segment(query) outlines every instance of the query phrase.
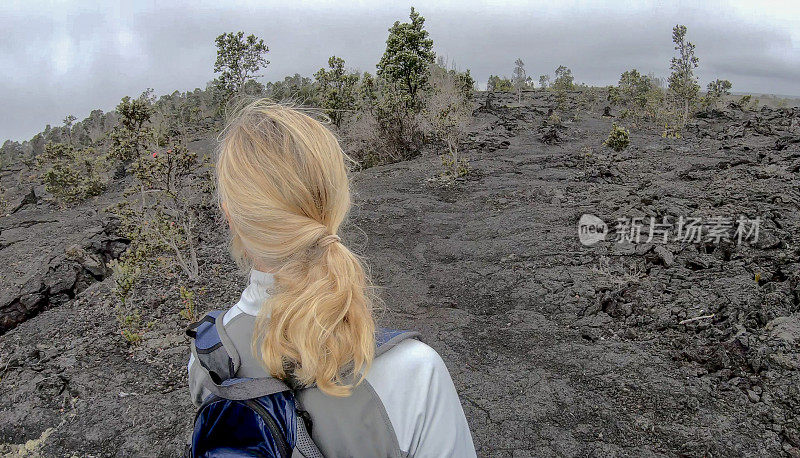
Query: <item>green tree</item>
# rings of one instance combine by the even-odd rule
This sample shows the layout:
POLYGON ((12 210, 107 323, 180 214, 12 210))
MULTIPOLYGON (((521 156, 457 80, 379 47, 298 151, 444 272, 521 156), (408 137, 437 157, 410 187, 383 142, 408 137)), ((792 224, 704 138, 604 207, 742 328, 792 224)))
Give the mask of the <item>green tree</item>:
POLYGON ((377 65, 377 78, 365 75, 360 92, 363 109, 362 126, 372 125, 377 133, 377 140, 381 150, 368 153, 373 158, 364 162, 372 164, 391 162, 411 157, 417 154, 422 144, 423 137, 417 117, 424 107, 426 92, 428 88, 429 66, 435 62, 435 55, 432 50, 433 43, 424 27, 424 18, 412 7, 410 15, 410 22, 404 24, 397 21, 389 29, 385 52, 377 65))
POLYGON ((548 75, 540 75, 539 78, 539 83, 541 88, 544 89, 548 88, 550 84, 550 76, 548 75))
POLYGON ((470 70, 468 69, 463 72, 464 73, 453 70, 450 70, 455 73, 460 84, 461 93, 466 97, 468 101, 471 101, 474 95, 475 89, 475 81, 471 75, 470 70))
POLYGON ((314 75, 318 86, 317 95, 320 100, 320 105, 325 108, 325 112, 334 124, 339 128, 347 111, 355 110, 359 77, 359 73, 348 73, 345 69, 345 61, 339 57, 333 56, 328 59, 329 70, 322 68, 314 75))
POLYGON ((386 42, 386 50, 377 66, 377 76, 383 79, 399 91, 403 103, 408 110, 417 111, 421 108, 421 102, 417 96, 419 91, 425 88, 427 83, 429 65, 435 62, 435 54, 432 50, 433 42, 424 26, 425 19, 412 6, 410 14, 410 22, 404 23, 396 21, 389 31, 389 35, 386 42))
POLYGON ((649 110, 655 96, 654 91, 660 92, 656 83, 651 77, 640 73, 635 68, 622 73, 617 87, 609 87, 608 97, 609 101, 614 105, 624 108, 625 112, 634 116, 639 116, 644 114, 649 110))
POLYGON ((700 87, 694 74, 694 70, 698 65, 699 59, 694 55, 695 45, 686 40, 687 27, 682 25, 676 25, 673 29, 672 39, 679 56, 672 58, 670 67, 672 71, 669 77, 669 90, 683 106, 683 117, 684 121, 688 118, 690 106, 696 102, 698 97, 700 87))
POLYGON ((574 78, 571 71, 568 67, 561 65, 555 71, 555 78, 552 84, 552 88, 557 91, 562 92, 570 91, 574 89, 574 78))
POLYGON ((268 96, 275 100, 283 101, 284 100, 291 100, 303 104, 309 103, 314 99, 316 92, 313 82, 310 78, 302 76, 296 73, 295 75, 285 77, 283 81, 271 82, 267 83, 265 89, 268 96))
POLYGON ((204 128, 203 124, 206 118, 201 100, 189 92, 183 93, 176 91, 170 95, 161 97, 153 106, 153 114, 151 118, 153 143, 162 147, 171 139, 177 139, 184 146, 188 145, 190 138, 190 134, 197 132, 204 128))
POLYGON ((152 105, 149 98, 149 93, 145 92, 140 98, 133 99, 127 96, 123 98, 116 108, 118 119, 118 125, 109 134, 111 144, 107 154, 109 159, 118 161, 117 176, 121 176, 125 174, 128 166, 138 157, 147 145, 151 133, 145 126, 150 120, 153 113, 152 105))
POLYGON ((74 121, 77 119, 74 115, 67 115, 64 119, 63 121, 64 129, 67 135, 68 139, 68 143, 72 144, 72 129, 74 121))
POLYGON ((524 66, 525 65, 521 58, 517 58, 515 62, 515 67, 513 71, 512 78, 513 87, 517 91, 518 95, 518 103, 521 103, 521 96, 522 90, 529 88, 531 84, 531 79, 526 73, 524 66))
POLYGON ((264 55, 269 51, 263 40, 252 34, 246 37, 242 31, 234 33, 224 33, 215 39, 217 50, 217 57, 214 67, 214 72, 221 74, 217 79, 217 86, 223 93, 226 99, 237 93, 244 88, 246 82, 256 77, 259 70, 270 63, 264 55))
POLYGON ((568 67, 561 65, 555 71, 555 78, 550 88, 556 93, 557 105, 559 109, 563 109, 566 103, 567 97, 567 92, 574 89, 574 78, 571 71, 568 67))
POLYGON ((732 87, 732 83, 727 80, 716 79, 708 84, 706 97, 704 102, 707 106, 716 107, 721 99, 726 95, 730 95, 730 91, 732 87))
POLYGON ((490 76, 487 82, 487 90, 493 92, 510 92, 514 90, 513 82, 509 79, 504 77, 494 75, 490 75, 490 76))

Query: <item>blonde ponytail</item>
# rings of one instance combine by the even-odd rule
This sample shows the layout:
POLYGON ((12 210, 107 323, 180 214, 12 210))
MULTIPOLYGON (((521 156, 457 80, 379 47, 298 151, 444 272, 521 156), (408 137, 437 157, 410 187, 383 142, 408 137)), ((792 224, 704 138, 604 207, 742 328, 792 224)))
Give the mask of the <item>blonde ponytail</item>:
POLYGON ((223 134, 216 165, 219 200, 224 205, 231 227, 231 252, 240 265, 249 266, 255 264, 275 273, 275 290, 262 307, 256 321, 253 337, 253 350, 273 376, 284 379, 290 377, 305 386, 314 384, 329 395, 346 396, 354 385, 360 383, 374 356, 375 330, 368 279, 361 260, 342 243, 337 233, 350 208, 349 184, 342 151, 332 133, 316 120, 294 109, 259 100, 244 107, 228 124, 223 134))

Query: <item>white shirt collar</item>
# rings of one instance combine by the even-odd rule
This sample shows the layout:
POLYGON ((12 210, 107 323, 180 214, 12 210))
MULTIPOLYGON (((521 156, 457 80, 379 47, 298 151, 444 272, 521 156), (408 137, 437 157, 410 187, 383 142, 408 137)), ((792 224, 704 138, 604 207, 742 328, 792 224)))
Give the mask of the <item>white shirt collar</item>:
POLYGON ((257 315, 265 299, 269 297, 271 291, 274 285, 274 276, 270 273, 265 272, 254 269, 251 269, 250 278, 250 282, 243 292, 238 305, 243 312, 253 316, 257 315))

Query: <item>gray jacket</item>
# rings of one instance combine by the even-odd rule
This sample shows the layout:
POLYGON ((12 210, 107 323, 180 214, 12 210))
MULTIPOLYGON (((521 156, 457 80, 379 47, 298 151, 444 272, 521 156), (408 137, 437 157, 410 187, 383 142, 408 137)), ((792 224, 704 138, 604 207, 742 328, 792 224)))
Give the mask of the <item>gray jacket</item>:
MULTIPOLYGON (((476 455, 469 428, 452 381, 441 357, 427 345, 417 340, 404 340, 395 346, 387 349, 376 357, 364 382, 357 386, 348 398, 328 396, 316 388, 303 389, 299 394, 299 401, 310 414, 313 424, 312 438, 325 457, 471 457, 476 455)), ((272 280, 269 274, 254 269, 251 273, 250 284, 243 293, 240 301, 225 314, 223 320, 224 335, 220 334, 227 347, 235 348, 234 366, 236 377, 258 378, 267 375, 258 360, 253 357, 250 344, 256 315, 267 294, 272 280)), ((189 384, 193 402, 198 406, 209 393, 203 387, 204 377, 209 377, 192 356, 189 366, 189 384)))

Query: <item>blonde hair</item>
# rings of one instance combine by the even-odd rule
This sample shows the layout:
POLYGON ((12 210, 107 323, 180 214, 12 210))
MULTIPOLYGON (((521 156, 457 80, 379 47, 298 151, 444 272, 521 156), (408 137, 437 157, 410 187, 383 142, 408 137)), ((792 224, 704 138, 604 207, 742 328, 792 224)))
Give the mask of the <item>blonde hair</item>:
POLYGON ((282 379, 291 378, 305 386, 315 384, 325 393, 336 396, 347 396, 353 386, 361 382, 374 357, 375 329, 367 275, 360 259, 345 246, 336 235, 349 210, 351 203, 345 156, 333 134, 320 122, 297 110, 261 99, 246 105, 229 122, 222 136, 216 165, 218 198, 227 212, 231 228, 231 253, 241 267, 256 264, 274 273, 275 291, 263 304, 256 320, 253 336, 253 352, 272 375, 282 379))

